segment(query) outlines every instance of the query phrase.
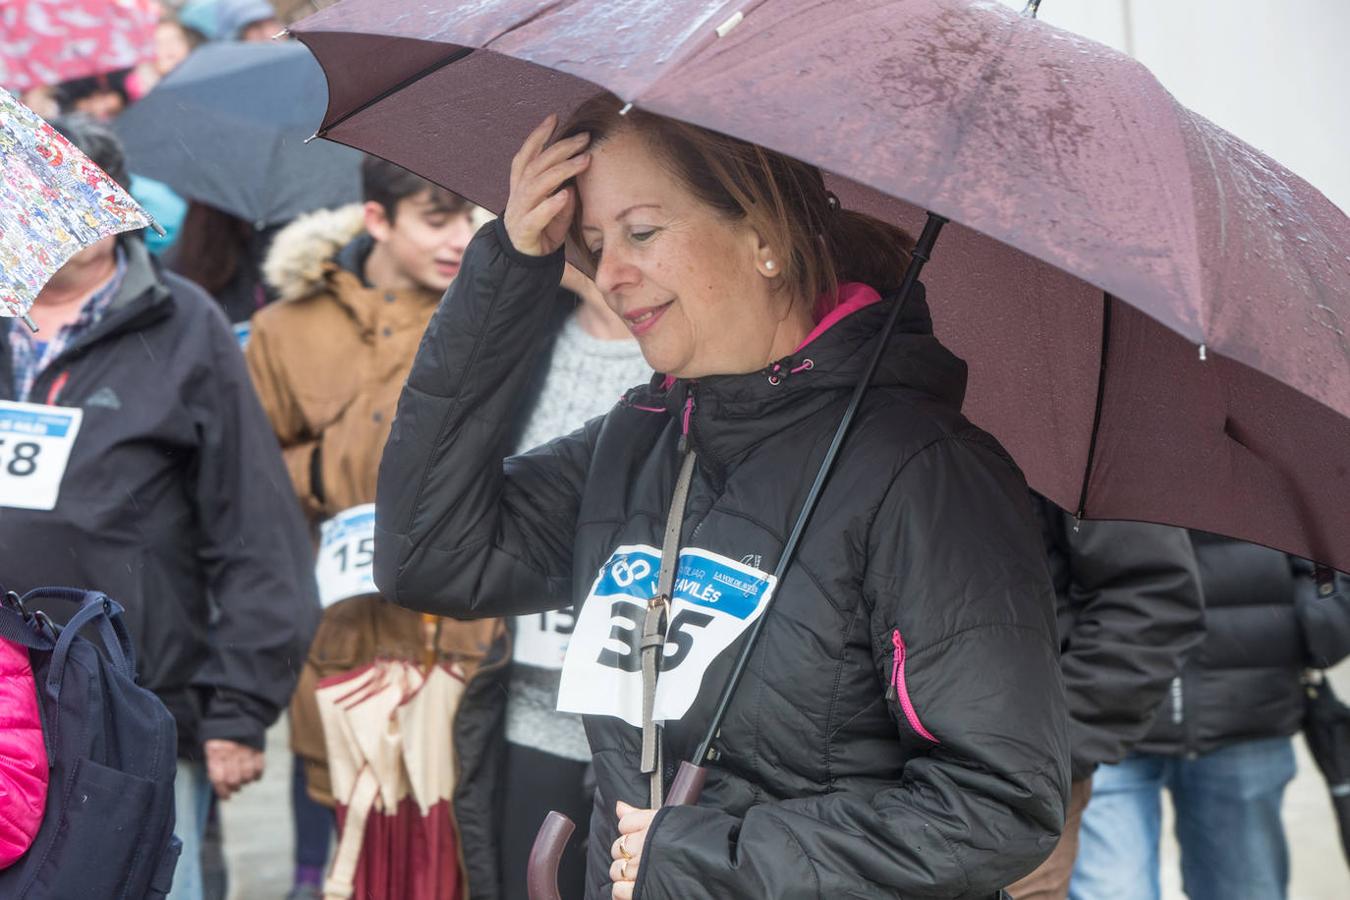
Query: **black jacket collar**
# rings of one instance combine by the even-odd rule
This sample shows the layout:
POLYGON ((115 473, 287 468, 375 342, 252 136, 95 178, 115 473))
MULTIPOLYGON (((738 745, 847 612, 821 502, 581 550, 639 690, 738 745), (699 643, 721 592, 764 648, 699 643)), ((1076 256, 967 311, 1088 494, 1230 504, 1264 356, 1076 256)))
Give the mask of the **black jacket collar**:
MULTIPOLYGON (((650 385, 629 393, 628 405, 665 408, 681 425, 688 410, 690 442, 705 464, 724 469, 765 438, 782 433, 827 406, 839 403, 855 386, 867 362, 871 348, 895 298, 891 296, 847 316, 798 351, 755 373, 707 377, 692 381, 677 380, 668 386, 660 375, 650 385)), ((918 285, 889 341, 871 385, 910 390, 959 411, 966 387, 966 365, 935 338, 922 284, 918 285)))

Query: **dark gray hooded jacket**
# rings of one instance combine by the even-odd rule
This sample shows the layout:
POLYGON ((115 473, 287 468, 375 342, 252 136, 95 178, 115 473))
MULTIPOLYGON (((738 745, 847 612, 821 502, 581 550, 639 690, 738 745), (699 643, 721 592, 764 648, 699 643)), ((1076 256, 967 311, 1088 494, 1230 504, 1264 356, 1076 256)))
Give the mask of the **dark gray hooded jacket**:
MULTIPOLYGON (((45 368, 30 393, 32 401, 83 408, 83 418, 53 511, 0 508, 0 577, 7 589, 25 591, 39 586, 64 585, 101 590, 125 606, 141 683, 160 697, 177 720, 180 757, 198 758, 205 739, 230 739, 262 749, 265 730, 287 705, 319 614, 308 536, 270 427, 251 386, 238 345, 218 308, 200 288, 154 264, 139 237, 122 237, 129 264, 120 289, 102 318, 45 368)), ((0 400, 13 397, 12 363, 6 331, 16 320, 0 320, 0 400)), ((59 622, 67 619, 74 609, 48 609, 59 622)))

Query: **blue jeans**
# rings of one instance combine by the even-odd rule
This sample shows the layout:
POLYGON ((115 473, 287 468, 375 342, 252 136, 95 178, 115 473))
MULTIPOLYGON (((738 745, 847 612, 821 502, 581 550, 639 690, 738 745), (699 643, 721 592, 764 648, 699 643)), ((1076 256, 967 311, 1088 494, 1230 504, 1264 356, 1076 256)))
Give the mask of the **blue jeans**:
POLYGON ((334 811, 309 798, 303 758, 299 756, 292 756, 292 767, 291 802, 295 844, 295 863, 298 871, 302 866, 322 873, 328 859, 331 840, 335 827, 334 811))
POLYGON ((1288 853, 1280 812, 1284 790, 1297 769, 1291 738, 1283 737, 1240 742, 1193 759, 1143 754, 1130 756, 1119 764, 1100 767, 1094 778, 1093 793, 1082 823, 1079 852, 1070 887, 1070 900, 1156 900, 1160 899, 1159 848, 1161 825, 1161 790, 1170 790, 1176 814, 1176 836, 1180 845, 1183 888, 1191 900, 1281 900, 1287 895, 1288 853))
POLYGON ((179 759, 174 784, 175 804, 175 834, 182 843, 182 849, 167 900, 203 900, 203 887, 201 856, 202 840, 206 827, 211 789, 204 762, 192 762, 179 759))

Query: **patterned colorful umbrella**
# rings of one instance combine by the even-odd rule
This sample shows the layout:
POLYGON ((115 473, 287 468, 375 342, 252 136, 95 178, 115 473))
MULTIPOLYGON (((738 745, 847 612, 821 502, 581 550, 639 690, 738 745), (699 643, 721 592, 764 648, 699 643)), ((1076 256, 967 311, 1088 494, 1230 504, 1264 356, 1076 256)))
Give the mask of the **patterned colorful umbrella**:
POLYGON ((160 229, 120 186, 47 123, 5 91, 0 88, 0 316, 24 318, 46 282, 77 251, 110 235, 147 226, 160 229))
POLYGON ((154 32, 158 18, 158 6, 151 0, 27 0, 21 3, 0 3, 0 86, 19 93, 33 88, 128 68, 153 58, 154 32))

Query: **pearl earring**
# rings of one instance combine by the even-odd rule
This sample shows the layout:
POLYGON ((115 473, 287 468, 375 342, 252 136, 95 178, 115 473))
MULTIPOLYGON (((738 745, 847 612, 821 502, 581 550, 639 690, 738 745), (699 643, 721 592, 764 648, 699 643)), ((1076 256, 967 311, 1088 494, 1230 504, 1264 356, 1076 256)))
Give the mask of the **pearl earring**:
POLYGON ((775 264, 773 260, 768 260, 765 264, 765 268, 769 271, 773 271, 775 268, 775 264))

